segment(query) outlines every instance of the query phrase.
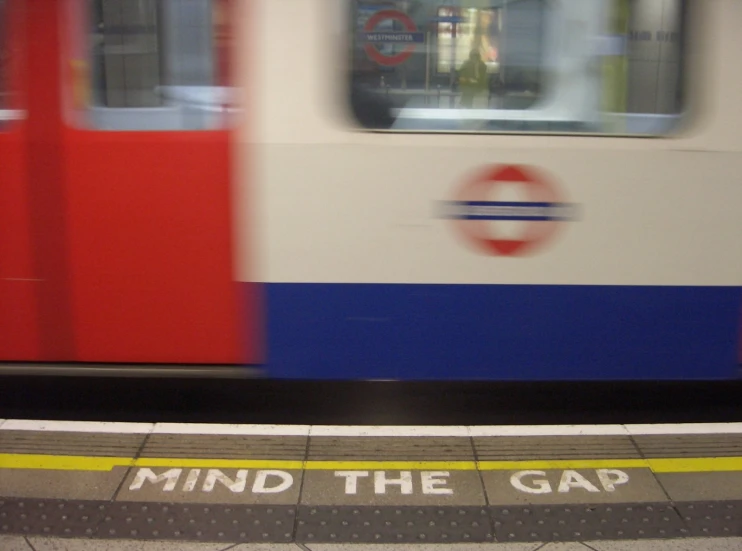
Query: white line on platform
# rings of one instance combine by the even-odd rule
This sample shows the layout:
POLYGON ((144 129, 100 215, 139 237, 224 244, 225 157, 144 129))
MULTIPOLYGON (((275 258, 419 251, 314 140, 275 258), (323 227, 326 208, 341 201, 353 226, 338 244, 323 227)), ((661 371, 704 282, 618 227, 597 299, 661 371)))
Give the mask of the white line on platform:
POLYGON ((474 426, 470 427, 470 432, 472 436, 478 437, 501 436, 581 436, 579 435, 604 436, 627 435, 628 432, 625 426, 621 425, 547 425, 543 426, 474 426))
POLYGON ((742 434, 742 423, 728 423, 702 424, 665 424, 643 425, 626 425, 628 432, 633 435, 651 435, 674 434, 742 434))
POLYGON ((146 434, 151 432, 155 425, 152 423, 132 423, 98 422, 58 421, 35 420, 7 420, 0 426, 0 430, 14 430, 37 431, 94 433, 140 434, 146 434))
POLYGON ((188 424, 166 423, 159 423, 154 426, 153 434, 209 434, 232 435, 259 436, 263 435, 274 436, 308 436, 310 428, 308 425, 250 425, 228 424, 188 424))
POLYGON ((351 436, 404 437, 466 437, 470 435, 468 427, 464 426, 312 426, 310 430, 310 436, 330 436, 347 437, 351 436))
POLYGON ((418 437, 519 436, 592 436, 686 434, 742 434, 742 423, 687 424, 623 425, 535 425, 469 426, 396 426, 266 425, 244 424, 139 423, 57 421, 39 420, 11 420, 0 420, 0 430, 15 430, 61 432, 140 434, 205 434, 259 436, 333 436, 342 437, 365 436, 418 437))

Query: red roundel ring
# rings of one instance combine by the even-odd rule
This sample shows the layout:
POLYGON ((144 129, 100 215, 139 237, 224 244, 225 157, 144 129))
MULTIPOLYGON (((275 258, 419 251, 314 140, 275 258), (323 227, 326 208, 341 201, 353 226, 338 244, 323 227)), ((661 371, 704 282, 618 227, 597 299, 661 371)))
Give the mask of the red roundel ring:
MULTIPOLYGON (((561 224, 556 220, 530 221, 520 239, 501 239, 493 236, 491 226, 484 220, 476 220, 456 219, 453 224, 465 240, 485 254, 499 256, 524 256, 543 246, 555 236, 561 224)), ((528 202, 541 203, 555 203, 560 202, 557 190, 546 180, 540 177, 533 169, 520 166, 500 165, 495 167, 490 167, 475 176, 459 190, 454 200, 460 202, 484 201, 489 191, 500 185, 516 182, 523 186, 526 193, 528 202)))
MULTIPOLYGON (((369 18, 364 27, 364 32, 371 33, 380 22, 387 20, 393 20, 402 24, 407 32, 413 33, 417 32, 417 28, 413 20, 404 13, 394 10, 381 10, 369 18)), ((381 65, 388 66, 399 65, 411 57, 415 50, 415 44, 408 45, 402 52, 392 56, 387 56, 383 54, 372 44, 366 44, 365 49, 366 53, 372 60, 381 65)))

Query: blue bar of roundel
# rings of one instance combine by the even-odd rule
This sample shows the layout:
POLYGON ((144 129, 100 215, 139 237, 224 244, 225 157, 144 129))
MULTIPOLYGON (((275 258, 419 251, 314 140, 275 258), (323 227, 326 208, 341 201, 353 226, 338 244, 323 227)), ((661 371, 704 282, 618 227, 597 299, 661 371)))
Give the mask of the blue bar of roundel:
POLYGON ((546 202, 532 202, 500 201, 462 201, 460 202, 451 202, 450 204, 464 205, 469 206, 485 206, 511 207, 536 208, 549 208, 557 206, 560 206, 560 203, 546 202))
MULTIPOLYGON (((465 201, 463 202, 452 202, 444 203, 444 206, 486 207, 491 206, 513 208, 544 208, 549 209, 563 207, 573 207, 573 205, 567 204, 540 202, 509 202, 465 201)), ((474 214, 472 215, 444 215, 444 217, 453 219, 470 220, 509 221, 567 221, 573 218, 569 216, 520 216, 515 214, 511 215, 484 215, 474 214)))

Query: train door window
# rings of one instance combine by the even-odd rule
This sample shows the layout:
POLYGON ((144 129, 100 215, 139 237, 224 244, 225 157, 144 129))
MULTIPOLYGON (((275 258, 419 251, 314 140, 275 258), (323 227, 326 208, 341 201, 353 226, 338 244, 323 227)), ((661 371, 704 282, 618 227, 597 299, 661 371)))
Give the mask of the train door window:
POLYGON ((11 122, 21 117, 17 102, 17 94, 15 72, 14 68, 18 65, 13 53, 17 51, 17 45, 12 34, 10 9, 12 0, 0 0, 0 131, 8 128, 11 122))
POLYGON ((78 15, 84 19, 88 30, 86 39, 74 57, 78 59, 75 86, 80 87, 79 80, 86 80, 87 93, 74 95, 77 121, 85 126, 106 130, 208 130, 224 127, 235 108, 233 103, 234 92, 228 79, 226 59, 228 55, 229 31, 227 27, 230 0, 88 0, 86 13, 78 15))
POLYGON ((8 34, 7 0, 0 0, 0 110, 7 108, 8 100, 8 95, 10 87, 9 53, 8 34))
POLYGON ((365 128, 420 131, 511 132, 659 136, 672 132, 682 116, 683 26, 686 0, 572 0, 563 3, 546 0, 415 0, 352 0, 351 106, 358 122, 365 128))

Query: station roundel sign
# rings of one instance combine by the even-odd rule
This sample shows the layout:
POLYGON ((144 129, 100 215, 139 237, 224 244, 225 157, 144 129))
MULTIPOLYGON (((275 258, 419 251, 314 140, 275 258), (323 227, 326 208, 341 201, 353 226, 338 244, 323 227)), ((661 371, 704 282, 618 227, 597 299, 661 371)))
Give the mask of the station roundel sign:
POLYGON ((516 257, 531 254, 551 241, 558 233, 564 222, 573 219, 575 206, 561 201, 561 194, 553 182, 533 168, 516 165, 499 165, 482 170, 458 189, 453 201, 446 203, 446 218, 453 219, 454 226, 463 239, 482 253, 492 256, 516 257), (517 184, 522 190, 525 200, 508 202, 487 200, 493 190, 505 184, 517 184), (491 221, 518 221, 525 222, 523 230, 518 238, 506 238, 498 236, 491 221))
MULTIPOLYGON (((373 14, 364 25, 363 30, 367 37, 374 34, 375 29, 380 23, 390 20, 399 22, 405 30, 402 34, 409 36, 411 38, 410 42, 401 52, 389 56, 384 54, 378 49, 373 41, 366 41, 365 48, 366 53, 372 60, 381 65, 388 66, 393 66, 401 64, 411 57, 415 50, 416 37, 420 34, 414 22, 406 13, 389 9, 379 11, 373 14)), ((398 33, 379 33, 382 34, 400 34, 398 33)))

